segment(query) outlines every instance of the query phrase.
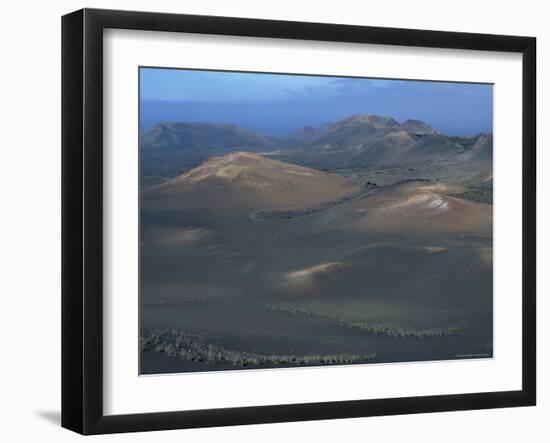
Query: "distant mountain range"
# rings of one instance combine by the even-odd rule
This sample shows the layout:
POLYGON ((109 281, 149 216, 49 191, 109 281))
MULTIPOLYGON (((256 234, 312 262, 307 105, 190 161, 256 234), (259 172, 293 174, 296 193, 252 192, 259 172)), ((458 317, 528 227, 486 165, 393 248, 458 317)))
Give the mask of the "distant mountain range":
POLYGON ((315 127, 311 126, 304 126, 304 127, 291 132, 289 137, 304 140, 310 140, 314 138, 322 135, 329 131, 332 126, 333 125, 328 123, 315 127))
POLYGON ((169 148, 174 149, 219 149, 226 150, 248 148, 257 149, 279 147, 300 149, 305 153, 317 154, 328 151, 335 152, 365 161, 383 162, 388 161, 408 161, 434 157, 445 157, 463 154, 470 150, 483 151, 482 157, 491 157, 491 149, 484 149, 492 144, 492 135, 482 134, 475 137, 454 137, 441 134, 424 122, 410 119, 401 124, 392 118, 374 115, 356 115, 332 124, 325 124, 318 127, 306 126, 294 131, 286 139, 279 137, 273 138, 236 125, 228 124, 173 122, 160 123, 144 133, 141 138, 141 149, 169 148))
POLYGON ((465 160, 468 152, 475 150, 477 154, 469 156, 492 160, 492 135, 483 134, 475 137, 450 137, 439 133, 427 124, 417 120, 408 120, 401 124, 392 118, 373 115, 359 115, 347 118, 329 127, 319 135, 311 137, 304 146, 300 147, 302 155, 311 157, 328 156, 338 157, 337 163, 356 163, 399 164, 422 161, 427 159, 438 160, 457 157, 463 155, 465 160))
POLYGON ((141 148, 146 149, 162 148, 185 149, 222 148, 265 147, 272 146, 272 142, 264 136, 248 129, 236 125, 228 124, 198 123, 174 122, 165 122, 157 125, 145 132, 141 137, 141 148))
POLYGON ((210 156, 225 154, 236 150, 260 153, 285 162, 326 170, 347 169, 395 165, 426 169, 421 165, 433 164, 432 169, 437 165, 451 168, 457 179, 484 182, 492 180, 493 134, 481 134, 471 137, 448 136, 440 133, 425 122, 410 119, 401 123, 390 117, 375 115, 354 115, 333 124, 326 124, 316 127, 306 126, 292 132, 286 137, 270 137, 233 124, 174 122, 161 123, 146 131, 141 137, 143 187, 158 182, 160 176, 168 177, 197 166, 210 156))

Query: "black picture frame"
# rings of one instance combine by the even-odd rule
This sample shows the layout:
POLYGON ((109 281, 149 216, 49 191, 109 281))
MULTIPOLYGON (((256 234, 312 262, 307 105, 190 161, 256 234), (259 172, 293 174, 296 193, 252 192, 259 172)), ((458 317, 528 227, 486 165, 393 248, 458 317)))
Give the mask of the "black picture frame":
POLYGON ((63 16, 62 21, 62 426, 82 434, 96 434, 295 421, 526 406, 536 405, 536 38, 525 37, 401 29, 190 15, 85 9, 63 16), (510 391, 314 403, 118 415, 103 415, 103 345, 102 341, 103 313, 102 285, 103 279, 103 88, 103 31, 108 28, 324 41, 507 52, 522 54, 523 75, 522 120, 523 187, 522 328, 522 390, 510 391))

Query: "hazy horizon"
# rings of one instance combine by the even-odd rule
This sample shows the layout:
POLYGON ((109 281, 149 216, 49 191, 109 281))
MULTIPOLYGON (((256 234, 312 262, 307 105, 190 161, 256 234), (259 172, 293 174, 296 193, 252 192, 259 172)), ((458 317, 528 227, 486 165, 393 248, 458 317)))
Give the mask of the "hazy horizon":
POLYGON ((333 123, 355 114, 374 114, 392 117, 400 122, 410 119, 420 120, 430 125, 443 134, 466 136, 492 132, 492 108, 493 98, 492 85, 484 84, 314 76, 280 74, 240 73, 220 71, 198 71, 157 68, 140 68, 140 130, 144 131, 163 121, 179 121, 236 124, 268 135, 283 135, 302 127, 333 123))

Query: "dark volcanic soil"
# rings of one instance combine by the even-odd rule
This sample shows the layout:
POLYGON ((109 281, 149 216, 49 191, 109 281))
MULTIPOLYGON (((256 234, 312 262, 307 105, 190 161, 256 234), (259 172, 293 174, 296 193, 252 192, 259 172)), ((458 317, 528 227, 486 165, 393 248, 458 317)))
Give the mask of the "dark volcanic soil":
MULTIPOLYGON (((192 360, 182 343, 166 336, 154 345, 145 346, 141 355, 142 374, 313 365, 351 363, 376 363, 492 357, 492 216, 486 205, 470 201, 458 205, 456 186, 435 185, 424 180, 384 187, 349 198, 333 199, 304 214, 295 205, 293 210, 305 216, 281 217, 257 217, 258 211, 277 215, 282 208, 270 209, 269 201, 260 198, 256 211, 251 210, 252 197, 247 196, 245 208, 239 206, 240 195, 235 195, 232 205, 219 208, 205 202, 197 207, 165 208, 143 206, 141 214, 140 326, 145 337, 152 331, 174 330, 177 334, 191 334, 214 355, 209 361, 192 360), (475 225, 467 226, 469 220, 475 220, 475 225)), ((284 201, 284 195, 278 194, 277 202, 284 201)))

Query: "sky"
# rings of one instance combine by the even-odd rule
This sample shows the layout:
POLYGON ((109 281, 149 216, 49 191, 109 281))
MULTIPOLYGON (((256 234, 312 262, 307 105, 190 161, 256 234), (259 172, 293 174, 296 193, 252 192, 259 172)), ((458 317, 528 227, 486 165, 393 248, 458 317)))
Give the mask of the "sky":
POLYGON ((208 122, 237 124, 265 134, 283 135, 304 126, 316 126, 337 121, 355 114, 376 114, 391 117, 400 122, 410 119, 422 120, 446 135, 475 135, 481 132, 492 132, 493 85, 481 84, 317 76, 229 72, 155 68, 140 68, 140 127, 143 131, 162 121, 208 122))

